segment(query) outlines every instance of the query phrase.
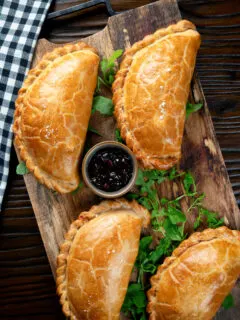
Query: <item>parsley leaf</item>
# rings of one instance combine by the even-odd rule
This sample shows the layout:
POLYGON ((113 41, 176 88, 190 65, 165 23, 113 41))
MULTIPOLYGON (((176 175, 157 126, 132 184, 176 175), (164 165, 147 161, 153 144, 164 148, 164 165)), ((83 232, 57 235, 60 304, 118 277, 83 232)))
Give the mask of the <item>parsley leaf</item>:
POLYGON ((141 268, 141 264, 146 260, 148 255, 150 252, 150 251, 149 247, 152 242, 153 239, 152 236, 145 236, 140 240, 139 249, 138 255, 136 259, 135 266, 140 269, 141 268))
POLYGON ((109 59, 104 58, 100 63, 100 68, 102 72, 103 78, 99 77, 98 78, 97 90, 99 91, 99 89, 102 82, 105 86, 110 87, 112 84, 113 83, 116 70, 115 65, 115 61, 122 55, 123 51, 124 50, 119 49, 119 50, 114 51, 112 55, 109 59))
POLYGON ((228 309, 234 306, 234 299, 232 295, 233 294, 229 294, 224 300, 222 304, 222 307, 227 310, 228 309))
POLYGON ((156 248, 150 253, 149 260, 153 263, 155 264, 164 256, 171 254, 171 251, 169 251, 171 246, 171 240, 167 237, 163 238, 162 238, 156 248))
POLYGON ((139 197, 139 195, 134 193, 127 193, 125 197, 129 200, 138 199, 139 197))
POLYGON ((113 114, 114 107, 111 99, 101 96, 97 96, 93 98, 92 113, 92 115, 95 111, 99 111, 102 115, 112 116, 113 114))
POLYGON ((119 50, 114 51, 112 55, 108 60, 107 62, 107 66, 108 68, 111 67, 114 62, 122 55, 123 51, 122 49, 117 49, 119 50))
POLYGON ((193 225, 194 229, 195 231, 200 225, 202 221, 202 216, 199 214, 194 223, 194 227, 193 225))
POLYGON ((147 301, 146 296, 144 290, 141 285, 142 284, 136 283, 131 283, 128 288, 123 305, 122 306, 122 310, 127 316, 130 313, 134 320, 135 319, 139 319, 143 320, 147 319, 145 308, 146 310, 147 301))
POLYGON ((191 173, 189 172, 187 172, 184 177, 183 181, 185 192, 188 196, 192 196, 192 195, 196 194, 196 184, 194 179, 191 173), (192 192, 191 190, 192 188, 192 192))
POLYGON ((16 169, 16 173, 19 175, 24 175, 28 173, 29 173, 29 171, 27 167, 26 166, 25 162, 21 162, 17 165, 16 169))
POLYGON ((146 315, 143 306, 143 295, 148 288, 148 282, 145 286, 146 279, 145 274, 154 274, 158 266, 163 260, 167 256, 171 255, 172 251, 185 239, 184 229, 186 221, 186 217, 181 208, 180 200, 185 197, 188 198, 190 205, 187 211, 189 212, 193 209, 197 210, 198 214, 194 224, 194 229, 198 228, 205 218, 209 227, 215 228, 223 224, 223 219, 219 219, 217 213, 205 209, 202 205, 205 195, 197 193, 196 183, 193 175, 189 172, 179 172, 175 167, 168 171, 164 170, 144 170, 139 169, 136 181, 139 193, 127 193, 127 199, 135 199, 151 212, 151 217, 152 229, 162 234, 162 238, 154 249, 152 243, 153 239, 152 236, 145 236, 140 240, 139 251, 136 259, 135 266, 137 268, 138 274, 136 283, 130 284, 131 288, 124 301, 123 310, 126 314, 131 315, 133 319, 145 319, 146 315), (161 183, 166 179, 171 180, 180 179, 184 187, 184 193, 173 200, 169 200, 165 198, 159 199, 155 185, 161 183), (138 296, 134 301, 131 292, 138 296))
POLYGON ((170 218, 166 218, 164 221, 163 226, 167 235, 168 238, 173 241, 182 241, 184 238, 182 233, 182 229, 181 229, 176 225, 171 222, 170 218))
POLYGON ((124 141, 121 136, 120 131, 118 128, 115 130, 115 137, 116 141, 121 142, 119 143, 124 143, 124 141))
POLYGON ((171 244, 171 243, 170 239, 166 238, 161 239, 159 244, 158 245, 155 249, 151 248, 152 238, 152 236, 144 236, 140 241, 139 250, 138 255, 136 259, 135 266, 138 270, 138 278, 137 283, 141 283, 141 288, 144 288, 144 276, 143 278, 144 273, 147 273, 154 274, 157 268, 157 264, 161 258, 169 252, 169 248, 171 244))
POLYGON ((96 129, 89 125, 88 127, 88 131, 89 131, 99 136, 102 136, 96 129))
POLYGON ((138 186, 140 186, 144 184, 145 184, 144 175, 144 171, 140 169, 138 169, 138 172, 135 184, 138 186))
POLYGON ((147 192, 150 194, 151 194, 152 188, 155 182, 159 184, 165 180, 167 175, 167 171, 165 170, 148 170, 142 171, 144 170, 139 169, 136 181, 136 185, 140 187, 140 190, 143 194, 143 192, 147 192))
POLYGON ((175 208, 174 207, 170 205, 169 207, 168 205, 168 209, 167 214, 172 224, 176 225, 177 224, 182 222, 186 222, 186 217, 179 209, 175 208))
POLYGON ((178 173, 175 167, 173 167, 169 172, 169 177, 168 175, 169 180, 172 180, 177 179, 175 178, 182 176, 180 175, 184 175, 184 173, 178 173))
POLYGON ((223 218, 219 219, 217 213, 213 212, 210 211, 202 207, 200 209, 200 215, 204 215, 205 216, 207 220, 207 224, 209 228, 216 228, 223 225, 224 224, 224 220, 223 218))
POLYGON ((195 112, 201 109, 203 105, 203 103, 193 104, 192 104, 188 102, 187 101, 186 110, 186 119, 188 119, 190 114, 195 112))

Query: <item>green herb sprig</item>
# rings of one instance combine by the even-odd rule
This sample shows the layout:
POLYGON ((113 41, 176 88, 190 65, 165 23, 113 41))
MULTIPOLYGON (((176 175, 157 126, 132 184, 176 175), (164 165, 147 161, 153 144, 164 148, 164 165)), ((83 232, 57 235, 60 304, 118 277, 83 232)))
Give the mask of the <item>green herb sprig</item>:
POLYGON ((222 304, 222 307, 226 310, 227 310, 234 306, 234 299, 231 293, 228 295, 227 295, 222 304))
POLYGON ((111 87, 112 83, 113 83, 116 70, 116 60, 122 55, 123 51, 124 50, 119 49, 119 50, 114 51, 110 58, 108 59, 104 58, 100 63, 100 68, 103 77, 98 77, 98 82, 100 86, 101 83, 108 87, 111 87))
POLYGON ((134 199, 149 210, 151 214, 151 218, 152 228, 156 231, 163 235, 158 245, 153 250, 152 245, 152 236, 143 237, 140 241, 139 250, 135 265, 138 273, 137 282, 129 284, 129 290, 125 298, 122 310, 126 315, 131 315, 133 319, 146 319, 146 306, 147 302, 143 305, 147 298, 141 300, 141 304, 138 305, 132 294, 133 290, 135 295, 143 295, 148 288, 145 283, 145 279, 147 274, 151 275, 155 273, 159 264, 162 262, 165 257, 171 255, 172 251, 185 239, 184 228, 186 220, 186 216, 181 209, 180 199, 187 198, 190 205, 188 211, 190 212, 194 209, 198 211, 198 216, 193 227, 197 228, 204 222, 204 216, 209 227, 214 228, 218 227, 223 224, 223 219, 219 219, 216 213, 208 210, 204 208, 202 203, 205 196, 204 194, 198 194, 195 180, 190 172, 178 172, 175 167, 168 171, 152 170, 139 170, 136 182, 140 193, 130 193, 126 196, 130 199, 134 199), (173 200, 169 200, 165 198, 159 199, 155 188, 155 184, 159 184, 166 180, 174 180, 181 179, 184 189, 184 193, 173 200))
POLYGON ((133 319, 136 320, 140 319, 141 320, 147 320, 146 313, 145 308, 146 310, 147 301, 145 293, 140 283, 131 283, 128 287, 124 302, 122 306, 122 312, 127 315, 130 313, 133 319))
POLYGON ((115 130, 115 137, 116 141, 121 142, 119 143, 124 143, 124 141, 121 136, 120 131, 118 128, 115 130))
POLYGON ((16 173, 19 175, 24 175, 28 173, 29 173, 29 171, 27 167, 26 166, 25 162, 21 162, 17 165, 16 169, 16 173))
POLYGON ((202 103, 192 104, 188 102, 187 101, 186 110, 186 118, 188 119, 191 113, 193 113, 201 109, 203 105, 202 103))
POLYGON ((109 88, 110 88, 114 80, 114 78, 116 71, 116 60, 122 55, 123 51, 123 50, 119 49, 119 50, 114 51, 110 58, 109 59, 103 58, 103 59, 100 63, 100 70, 102 74, 102 77, 98 75, 97 86, 95 92, 95 96, 93 100, 92 111, 92 115, 95 111, 99 111, 102 115, 111 116, 113 115, 114 106, 113 105, 112 100, 100 95, 99 96, 101 85, 103 85, 109 88))
POLYGON ((93 98, 92 110, 92 114, 96 112, 97 111, 101 113, 102 115, 111 116, 113 115, 114 108, 112 100, 108 98, 101 96, 97 96, 93 98))

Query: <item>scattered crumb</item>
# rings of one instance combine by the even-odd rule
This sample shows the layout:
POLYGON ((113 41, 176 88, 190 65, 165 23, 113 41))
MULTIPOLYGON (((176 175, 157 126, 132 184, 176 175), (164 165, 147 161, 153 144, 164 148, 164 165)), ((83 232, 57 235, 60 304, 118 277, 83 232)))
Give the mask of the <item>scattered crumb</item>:
POLYGON ((123 30, 124 36, 125 48, 130 48, 131 47, 130 38, 129 40, 128 30, 124 28, 123 30))
POLYGON ((206 147, 207 147, 212 155, 216 155, 217 153, 215 146, 212 140, 207 138, 205 140, 204 138, 204 143, 206 147))

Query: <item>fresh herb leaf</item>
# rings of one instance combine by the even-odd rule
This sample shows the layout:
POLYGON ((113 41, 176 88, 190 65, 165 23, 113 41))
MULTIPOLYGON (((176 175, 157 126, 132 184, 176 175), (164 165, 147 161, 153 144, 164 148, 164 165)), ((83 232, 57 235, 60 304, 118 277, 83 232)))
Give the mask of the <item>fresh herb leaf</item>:
POLYGON ((165 198, 161 198, 160 201, 162 205, 166 204, 170 201, 169 200, 165 198))
POLYGON ((176 169, 174 166, 170 171, 169 176, 169 180, 174 180, 177 175, 176 170, 176 169))
POLYGON ((140 241, 139 248, 139 250, 144 252, 147 251, 147 250, 152 242, 153 239, 152 236, 147 236, 143 237, 140 241))
POLYGON ((150 252, 150 251, 149 247, 152 242, 152 236, 145 236, 140 240, 138 256, 137 255, 136 261, 135 263, 136 267, 140 269, 141 265, 147 257, 147 256, 150 252))
POLYGON ((217 213, 213 212, 210 211, 202 207, 200 209, 200 215, 204 215, 205 216, 207 220, 207 224, 209 228, 216 228, 223 225, 224 224, 224 220, 223 218, 219 219, 217 213))
POLYGON ((146 273, 154 274, 157 268, 159 260, 166 254, 169 252, 169 248, 171 244, 170 240, 166 238, 161 239, 159 245, 154 249, 151 248, 152 238, 152 236, 146 236, 141 239, 140 242, 138 255, 135 263, 135 267, 137 268, 139 272, 138 274, 138 278, 137 282, 141 284, 141 288, 144 288, 144 285, 143 274, 146 273))
POLYGON ((171 222, 170 218, 169 217, 164 220, 163 226, 165 230, 165 233, 170 240, 175 241, 182 241, 184 238, 182 233, 182 229, 179 229, 179 227, 171 222))
POLYGON ((16 173, 19 175, 24 175, 28 173, 29 173, 29 171, 27 167, 26 166, 25 162, 21 162, 17 165, 16 169, 16 173))
POLYGON ((125 197, 129 200, 138 199, 139 197, 139 195, 134 193, 127 193, 125 197))
POLYGON ((140 186, 145 184, 144 175, 144 171, 140 169, 138 169, 138 172, 135 184, 138 186, 140 186))
MULTIPOLYGON (((144 275, 142 274, 147 273, 154 274, 156 272, 157 268, 157 266, 153 263, 149 260, 151 259, 146 259, 142 265, 140 270, 139 271, 139 275, 144 275)), ((142 276, 138 279, 142 279, 144 277, 142 276)), ((142 282, 143 282, 143 280, 139 280, 142 282)))
POLYGON ((169 254, 169 249, 171 245, 171 240, 167 238, 165 238, 161 239, 159 245, 154 249, 150 248, 152 240, 152 236, 148 236, 143 238, 142 238, 140 242, 139 251, 135 264, 139 272, 138 274, 138 278, 137 282, 141 284, 141 288, 144 288, 144 282, 143 278, 144 273, 147 273, 154 274, 158 266, 160 259, 164 256, 168 254, 169 254))
POLYGON ((144 290, 141 285, 142 284, 136 283, 131 283, 128 288, 123 305, 122 306, 122 310, 127 316, 130 313, 134 320, 135 319, 146 319, 146 313, 145 308, 146 310, 147 301, 146 296, 144 290))
POLYGON ((144 170, 144 175, 146 179, 155 181, 156 182, 159 184, 165 180, 167 173, 167 171, 165 170, 146 170, 145 172, 144 170))
POLYGON ((191 196, 195 194, 196 194, 196 184, 194 178, 190 172, 187 172, 184 176, 183 182, 186 195, 191 196))
POLYGON ((138 284, 132 284, 135 285, 135 288, 131 290, 133 291, 129 293, 132 295, 133 303, 137 306, 139 307, 137 308, 145 308, 146 304, 146 299, 143 289, 142 291, 141 287, 139 291, 139 287, 138 284), (135 294, 137 290, 137 292, 139 293, 135 294), (138 286, 137 289, 136 286, 137 286, 138 286))
POLYGON ((194 230, 196 230, 200 225, 202 221, 202 216, 199 214, 194 223, 194 230))
POLYGON ((165 180, 167 175, 167 171, 163 170, 164 171, 158 170, 148 170, 142 171, 144 170, 139 169, 136 181, 136 185, 140 188, 140 192, 143 193, 148 193, 149 197, 150 197, 153 199, 151 200, 156 199, 156 195, 155 190, 154 192, 152 188, 155 182, 159 184, 165 180))
POLYGON ((118 128, 115 130, 115 137, 116 141, 121 142, 119 143, 124 143, 124 141, 121 136, 120 131, 118 128))
POLYGON ((113 114, 114 107, 111 99, 101 96, 97 96, 93 98, 92 113, 92 114, 96 111, 100 112, 103 115, 112 116, 113 114))
POLYGON ((167 256, 167 255, 171 254, 169 251, 171 244, 172 244, 170 239, 167 237, 163 238, 162 238, 157 246, 151 253, 149 257, 149 260, 153 263, 155 264, 159 262, 159 261, 163 256, 167 256))
POLYGON ((186 109, 186 117, 188 120, 189 115, 192 113, 197 111, 201 109, 203 105, 202 103, 194 104, 190 104, 192 103, 187 102, 186 109))
POLYGON ((169 180, 175 180, 175 179, 184 175, 185 175, 185 172, 178 172, 176 168, 174 167, 168 172, 166 172, 169 180))
POLYGON ((102 136, 96 129, 89 125, 88 127, 88 131, 89 131, 99 136, 102 136))
POLYGON ((82 181, 81 181, 78 186, 75 190, 70 193, 73 195, 74 195, 78 193, 78 191, 82 189, 84 185, 82 181))
MULTIPOLYGON (((205 194, 197 194, 195 179, 190 172, 179 172, 175 167, 168 171, 152 170, 144 170, 139 169, 136 184, 139 190, 139 194, 131 193, 127 195, 128 199, 135 199, 151 212, 151 221, 153 230, 162 233, 162 238, 156 248, 152 248, 152 236, 143 237, 140 241, 138 256, 135 263, 138 273, 137 282, 134 290, 140 290, 142 294, 147 288, 144 274, 154 274, 158 266, 163 260, 167 256, 171 255, 172 251, 185 239, 184 229, 186 220, 186 216, 181 210, 181 205, 180 200, 186 197, 190 203, 189 212, 193 209, 197 210, 198 216, 194 224, 194 229, 198 228, 205 218, 209 227, 215 228, 223 224, 223 219, 219 219, 216 213, 203 208, 202 204, 205 194), (162 183, 165 179, 174 180, 178 178, 182 181, 184 188, 184 193, 171 201, 165 198, 159 199, 155 185, 162 183)), ((138 307, 129 296, 125 300, 123 309, 129 316, 129 312, 133 319, 145 319, 146 314, 142 313, 141 302, 138 307)))
POLYGON ((119 50, 114 51, 112 55, 108 60, 108 64, 107 67, 111 66, 112 64, 113 63, 122 55, 123 51, 122 49, 117 49, 119 50))
POLYGON ((171 223, 175 225, 179 223, 186 222, 186 216, 178 209, 171 206, 168 206, 168 209, 167 214, 171 222, 171 223))
POLYGON ((110 87, 112 84, 113 83, 116 70, 115 65, 115 61, 122 55, 123 51, 124 50, 119 49, 119 50, 114 51, 112 55, 109 59, 104 58, 100 63, 100 68, 102 72, 103 76, 103 78, 100 78, 98 81, 98 85, 97 87, 99 91, 100 85, 102 83, 107 86, 110 87))
POLYGON ((153 209, 152 208, 152 204, 151 199, 150 199, 147 197, 142 197, 138 199, 138 202, 142 205, 149 210, 153 209))
POLYGON ((234 299, 232 295, 233 294, 229 294, 224 300, 222 304, 222 307, 227 310, 232 307, 234 306, 234 299))

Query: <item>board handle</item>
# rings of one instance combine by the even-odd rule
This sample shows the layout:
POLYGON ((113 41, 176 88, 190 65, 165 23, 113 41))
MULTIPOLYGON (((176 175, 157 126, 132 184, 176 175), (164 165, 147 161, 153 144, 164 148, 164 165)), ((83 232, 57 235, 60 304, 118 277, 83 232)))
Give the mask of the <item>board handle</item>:
POLYGON ((52 19, 64 16, 70 14, 80 11, 84 9, 90 8, 96 6, 100 4, 105 4, 106 7, 109 15, 112 16, 117 14, 119 13, 113 10, 111 5, 110 0, 90 0, 90 1, 69 7, 64 9, 49 13, 47 16, 47 20, 52 20, 52 19))

